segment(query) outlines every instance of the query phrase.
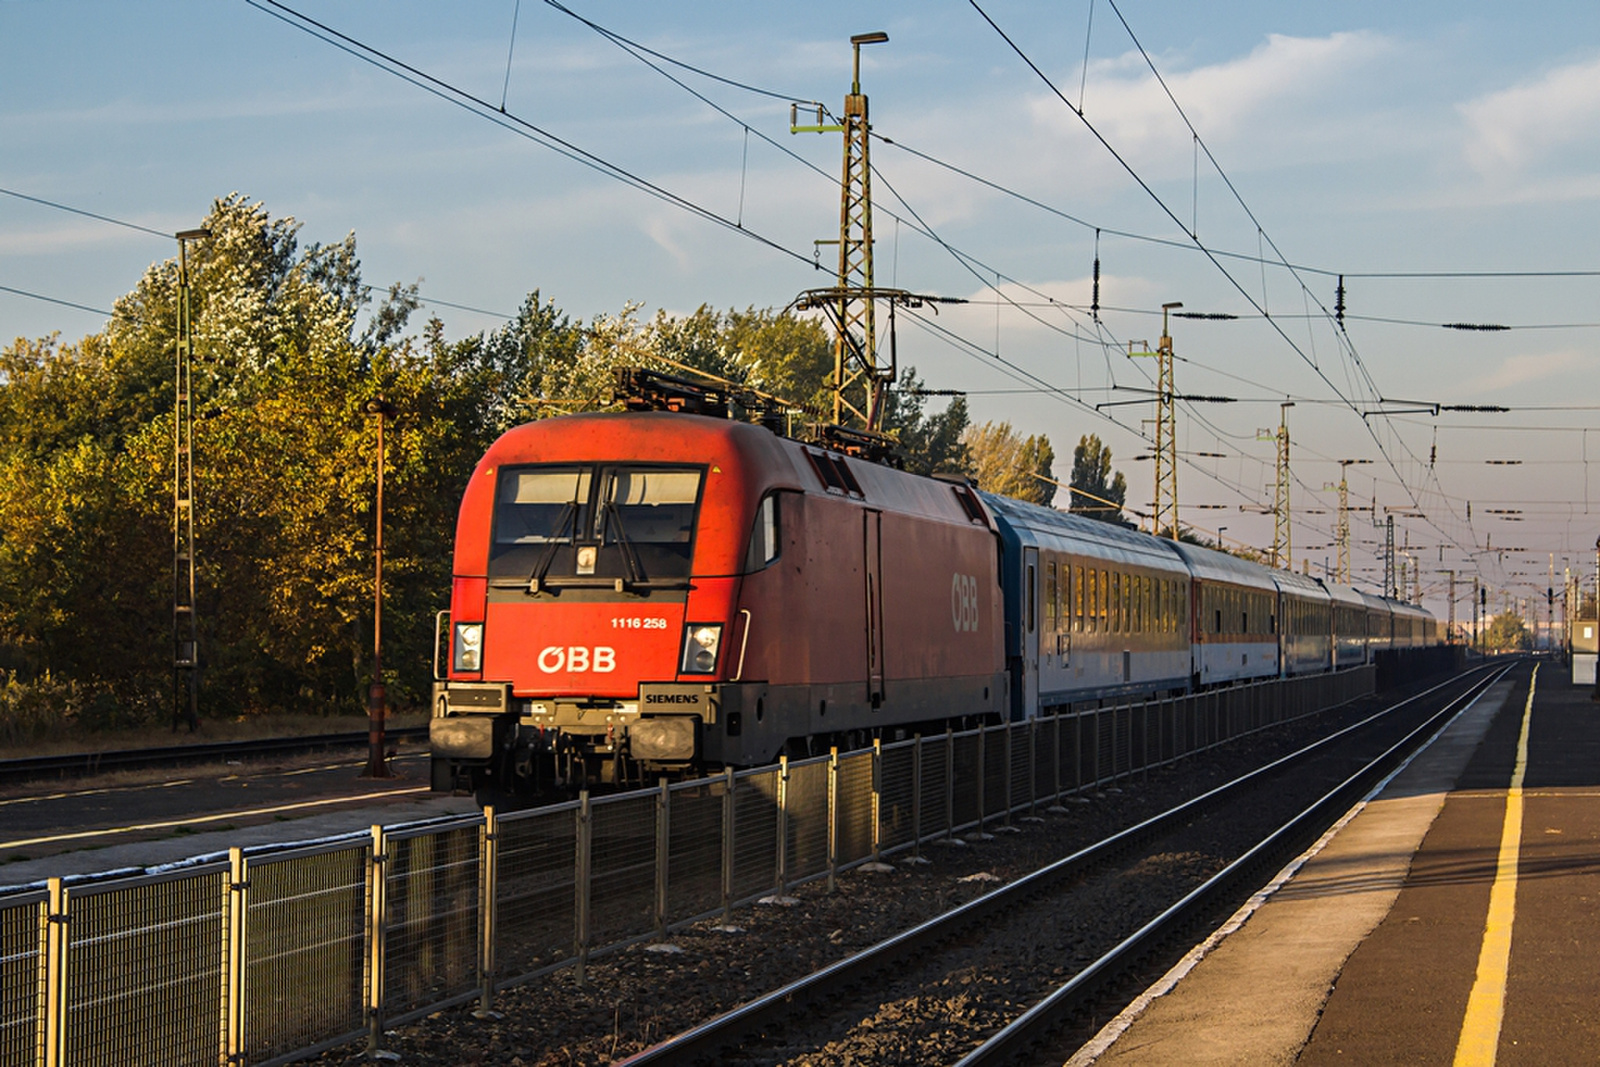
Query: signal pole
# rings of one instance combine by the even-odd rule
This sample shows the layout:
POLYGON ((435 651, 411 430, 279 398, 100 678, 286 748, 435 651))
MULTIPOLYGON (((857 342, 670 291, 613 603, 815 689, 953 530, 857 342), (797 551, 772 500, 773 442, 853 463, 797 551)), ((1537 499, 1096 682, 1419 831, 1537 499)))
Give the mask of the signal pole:
POLYGON ((198 728, 198 625, 196 600, 193 455, 192 330, 191 294, 187 257, 188 243, 210 237, 210 230, 199 228, 179 232, 175 235, 179 245, 179 272, 177 330, 175 358, 173 565, 173 732, 183 721, 191 733, 198 728))
POLYGON ((1169 318, 1171 310, 1183 307, 1181 302, 1163 303, 1163 331, 1155 352, 1134 352, 1130 343, 1129 358, 1154 356, 1158 362, 1157 413, 1153 454, 1154 481, 1153 532, 1157 536, 1167 536, 1177 541, 1179 535, 1175 418, 1175 392, 1173 362, 1173 343, 1170 335, 1169 318))

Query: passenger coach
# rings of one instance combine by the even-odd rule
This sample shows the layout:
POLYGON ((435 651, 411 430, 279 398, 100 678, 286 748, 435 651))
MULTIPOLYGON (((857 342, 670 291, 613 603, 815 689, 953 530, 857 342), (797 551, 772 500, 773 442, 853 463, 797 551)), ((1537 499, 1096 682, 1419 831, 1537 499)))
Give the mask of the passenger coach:
POLYGON ((999 525, 1006 588, 1022 591, 1006 602, 1006 650, 1013 677, 1012 718, 1024 718, 1040 708, 1080 701, 1188 688, 1191 667, 1188 569, 1161 541, 1122 527, 988 493, 980 494, 999 525))

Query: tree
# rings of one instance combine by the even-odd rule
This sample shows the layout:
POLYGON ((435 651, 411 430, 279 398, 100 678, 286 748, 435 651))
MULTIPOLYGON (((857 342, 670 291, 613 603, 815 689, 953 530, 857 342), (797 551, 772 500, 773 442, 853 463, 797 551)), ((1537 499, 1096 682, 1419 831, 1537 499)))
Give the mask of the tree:
MULTIPOLYGON (((686 368, 785 398, 798 406, 798 422, 820 421, 826 409, 833 359, 831 339, 820 321, 756 308, 639 320, 637 304, 579 323, 533 291, 512 321, 495 330, 449 342, 437 318, 411 336, 406 327, 419 302, 415 284, 374 290, 363 282, 354 234, 331 244, 301 244, 299 224, 237 194, 216 201, 204 222, 210 236, 189 246, 195 343, 193 371, 195 514, 203 713, 228 716, 277 709, 358 709, 370 674, 376 434, 363 405, 380 395, 399 411, 385 435, 385 663, 396 704, 425 702, 431 677, 433 619, 450 585, 451 545, 462 488, 489 443, 512 425, 552 415, 611 408, 616 369, 636 365, 682 375, 686 368)), ((171 259, 150 265, 99 332, 70 345, 53 336, 0 347, 0 672, 25 682, 48 675, 114 692, 119 706, 154 718, 168 707, 172 665, 173 356, 179 271, 171 259)), ((903 396, 891 393, 886 421, 920 471, 965 467, 965 402, 928 415, 909 371, 903 396)))
POLYGON ((1496 651, 1508 651, 1525 650, 1532 646, 1531 635, 1527 629, 1523 619, 1516 613, 1508 611, 1495 616, 1485 632, 1484 641, 1487 648, 1496 651))
MULTIPOLYGON (((332 245, 300 246, 294 219, 273 219, 262 206, 236 194, 216 202, 205 222, 212 235, 190 249, 196 344, 194 367, 196 525, 203 710, 212 715, 283 708, 357 708, 370 668, 374 434, 362 404, 381 394, 401 411, 387 442, 386 626, 396 699, 422 700, 428 691, 432 615, 449 581, 449 540, 462 486, 487 442, 516 416, 515 401, 529 376, 529 352, 509 342, 447 345, 433 328, 424 344, 399 336, 416 301, 414 287, 393 286, 361 330, 357 318, 369 302, 352 236, 332 245)), ((75 344, 20 340, 0 352, 0 669, 113 683, 126 707, 164 708, 171 673, 172 339, 176 329, 177 264, 170 260, 151 266, 102 331, 75 344)), ((548 326, 545 318, 535 296, 527 316, 548 326)))
POLYGON ((1050 505, 1056 490, 1052 472, 1054 453, 1047 437, 1043 434, 1021 437, 1008 422, 990 422, 967 428, 961 439, 968 452, 971 473, 980 486, 987 491, 1046 506, 1050 505))
POLYGON ((1126 490, 1126 480, 1121 472, 1112 473, 1111 450, 1093 433, 1081 437, 1073 453, 1073 465, 1070 485, 1071 491, 1069 510, 1087 517, 1124 526, 1131 526, 1122 513, 1126 490))
POLYGON ((970 426, 965 397, 954 397, 942 412, 930 415, 925 414, 925 397, 921 394, 922 384, 913 367, 907 367, 894 387, 885 392, 883 430, 897 439, 904 455, 905 467, 909 472, 927 475, 940 472, 963 473, 969 469, 970 457, 962 436, 970 426))

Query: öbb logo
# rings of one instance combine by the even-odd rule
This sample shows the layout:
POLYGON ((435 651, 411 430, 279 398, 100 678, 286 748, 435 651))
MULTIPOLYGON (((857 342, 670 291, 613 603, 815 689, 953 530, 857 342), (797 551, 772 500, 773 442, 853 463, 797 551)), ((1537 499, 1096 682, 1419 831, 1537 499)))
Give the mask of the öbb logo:
POLYGON ((956 573, 952 577, 951 596, 952 619, 956 632, 976 632, 979 627, 979 600, 977 579, 973 576, 956 573))
POLYGON ((584 646, 546 646, 537 658, 538 668, 545 673, 556 673, 564 671, 572 673, 609 673, 615 670, 615 650, 611 647, 597 646, 592 649, 584 646))

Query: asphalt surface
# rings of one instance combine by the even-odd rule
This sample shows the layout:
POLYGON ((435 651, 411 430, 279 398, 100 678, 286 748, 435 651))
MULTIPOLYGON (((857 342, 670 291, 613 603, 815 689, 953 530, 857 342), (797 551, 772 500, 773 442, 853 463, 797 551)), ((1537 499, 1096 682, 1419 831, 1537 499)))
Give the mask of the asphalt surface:
POLYGON ((1532 667, 1522 666, 1460 716, 1436 741, 1236 920, 1236 928, 1169 977, 1167 985, 1102 1035, 1096 1052, 1073 1060, 1106 1064, 1268 1063, 1398 1065, 1469 1063, 1535 1064, 1600 1062, 1600 838, 1600 707, 1555 663, 1540 669, 1529 721, 1521 820, 1507 820, 1532 667), (1494 964, 1492 946, 1509 944, 1509 963, 1494 964), (1455 1058, 1478 1035, 1476 1057, 1455 1058), (1497 878, 1500 884, 1498 910, 1490 909, 1497 878))
MULTIPOLYGON (((1357 949, 1343 971, 1300 1063, 1420 1064, 1452 1062, 1472 991, 1500 850, 1507 791, 1512 776, 1530 672, 1522 670, 1514 690, 1420 847, 1405 886, 1385 922, 1357 949)), ((1544 665, 1539 672, 1531 720, 1510 961, 1495 1063, 1511 1064, 1600 1063, 1600 968, 1600 761, 1600 708, 1555 665, 1544 665)))
POLYGON ((428 765, 424 753, 408 753, 391 760, 392 779, 362 778, 366 754, 323 753, 235 765, 221 764, 170 771, 125 772, 97 778, 13 786, 0 793, 0 888, 34 883, 46 879, 156 866, 238 847, 305 841, 388 825, 478 810, 470 797, 436 796, 428 791, 428 765))

